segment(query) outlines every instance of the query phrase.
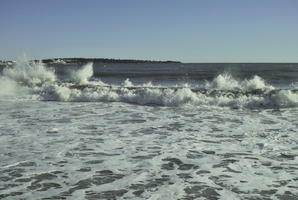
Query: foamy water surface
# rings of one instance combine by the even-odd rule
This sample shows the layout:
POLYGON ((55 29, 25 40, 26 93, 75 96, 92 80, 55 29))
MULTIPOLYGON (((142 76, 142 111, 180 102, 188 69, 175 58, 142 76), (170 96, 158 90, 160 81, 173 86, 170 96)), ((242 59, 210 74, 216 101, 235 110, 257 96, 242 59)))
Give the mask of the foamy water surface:
POLYGON ((221 73, 209 80, 173 82, 147 83, 148 77, 116 82, 114 76, 108 81, 95 77, 91 63, 65 74, 63 80, 55 71, 40 63, 31 64, 27 62, 3 70, 1 79, 0 104, 0 198, 5 199, 229 199, 298 199, 298 120, 297 97, 295 83, 282 87, 262 78, 258 74, 244 79, 238 79, 227 73, 221 73))

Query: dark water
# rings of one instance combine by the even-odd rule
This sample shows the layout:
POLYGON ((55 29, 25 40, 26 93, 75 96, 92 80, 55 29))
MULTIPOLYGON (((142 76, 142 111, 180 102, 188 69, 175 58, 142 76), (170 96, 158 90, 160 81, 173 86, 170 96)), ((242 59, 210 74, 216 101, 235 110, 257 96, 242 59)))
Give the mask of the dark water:
MULTIPOLYGON (((184 64, 180 63, 162 64, 105 64, 95 63, 93 66, 94 72, 94 76, 108 82, 116 81, 121 82, 127 78, 138 83, 146 81, 151 81, 152 83, 169 82, 189 82, 211 80, 219 74, 227 73, 238 79, 248 79, 256 75, 261 77, 271 84, 275 84, 279 85, 290 84, 294 82, 298 82, 298 63, 248 63, 244 64, 238 63, 194 63, 184 64)), ((62 74, 81 66, 73 65, 57 65, 53 66, 58 74, 62 74)))
MULTIPOLYGON (((145 78, 149 79, 153 82, 158 82, 166 80, 184 81, 201 80, 211 80, 219 74, 227 73, 238 79, 248 79, 255 75, 261 76, 264 79, 269 83, 276 84, 284 84, 298 81, 298 63, 180 63, 150 64, 115 64, 93 63, 94 77, 105 79, 120 79, 122 80, 128 78, 132 80, 144 79, 145 78)), ((47 66, 54 68, 58 75, 62 75, 66 74, 70 71, 80 68, 80 64, 55 64, 47 66)), ((0 68, 0 73, 6 66, 2 65, 0 68)))

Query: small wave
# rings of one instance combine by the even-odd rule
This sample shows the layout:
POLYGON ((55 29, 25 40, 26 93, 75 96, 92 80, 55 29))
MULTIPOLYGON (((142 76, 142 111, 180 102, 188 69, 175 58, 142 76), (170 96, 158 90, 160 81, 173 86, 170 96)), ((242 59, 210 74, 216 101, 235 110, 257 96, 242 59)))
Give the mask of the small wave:
POLYGON ((132 82, 128 79, 126 79, 122 84, 122 86, 126 87, 130 87, 134 86, 132 82))

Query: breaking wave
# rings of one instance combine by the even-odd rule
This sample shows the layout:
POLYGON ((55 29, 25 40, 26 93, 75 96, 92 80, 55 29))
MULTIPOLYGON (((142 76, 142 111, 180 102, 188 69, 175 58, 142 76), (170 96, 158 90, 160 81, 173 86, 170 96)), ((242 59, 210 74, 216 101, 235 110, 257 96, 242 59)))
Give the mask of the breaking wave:
POLYGON ((238 81, 231 76, 230 74, 225 73, 219 75, 211 82, 207 82, 206 85, 207 88, 212 88, 224 90, 258 90, 256 89, 265 90, 270 90, 274 89, 274 87, 270 85, 267 85, 264 80, 260 77, 256 75, 251 79, 242 81, 238 81))
POLYGON ((39 100, 48 101, 81 102, 123 102, 142 105, 173 106, 214 106, 235 108, 239 109, 243 108, 250 109, 298 107, 298 91, 294 89, 289 90, 285 89, 277 89, 265 82, 266 81, 257 75, 250 79, 244 80, 237 80, 229 74, 220 74, 211 81, 206 81, 205 84, 197 85, 197 87, 191 87, 187 84, 179 86, 157 86, 150 83, 139 85, 135 85, 128 79, 121 84, 117 85, 109 85, 99 81, 90 81, 93 74, 93 64, 89 63, 83 66, 78 70, 74 70, 70 75, 70 81, 67 82, 57 79, 54 70, 49 68, 40 62, 33 62, 23 61, 15 64, 14 66, 5 68, 0 79, 1 88, 0 93, 0 97, 10 96, 11 97, 17 97, 21 95, 34 96, 39 100))
POLYGON ((89 80, 93 75, 93 63, 88 63, 85 65, 80 69, 71 73, 71 77, 74 82, 78 84, 86 84, 90 81, 89 80))
POLYGON ((18 83, 22 85, 31 86, 40 85, 44 84, 48 82, 52 82, 56 81, 56 77, 53 69, 47 69, 45 65, 41 62, 36 62, 20 61, 11 67, 6 67, 3 71, 3 76, 18 83))

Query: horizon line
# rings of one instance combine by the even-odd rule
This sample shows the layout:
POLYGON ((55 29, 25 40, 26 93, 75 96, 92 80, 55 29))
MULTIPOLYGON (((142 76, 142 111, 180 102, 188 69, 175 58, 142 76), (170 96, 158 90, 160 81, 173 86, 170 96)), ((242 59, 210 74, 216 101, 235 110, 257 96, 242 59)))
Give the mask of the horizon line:
MULTIPOLYGON (((184 64, 298 64, 298 61, 293 61, 295 62, 289 61, 184 61, 165 59, 166 60, 161 60, 153 59, 155 60, 147 59, 127 58, 112 58, 88 57, 55 57, 51 58, 31 59, 28 60, 33 61, 39 60, 40 61, 46 60, 65 59, 72 59, 99 60, 106 60, 125 61, 135 61, 154 62, 170 62, 184 64)), ((19 59, 13 60, 4 60, 0 59, 0 61, 5 62, 14 62, 18 60, 19 59)))

